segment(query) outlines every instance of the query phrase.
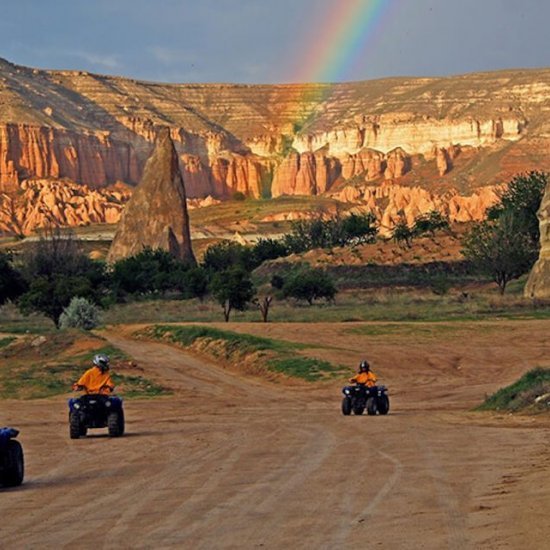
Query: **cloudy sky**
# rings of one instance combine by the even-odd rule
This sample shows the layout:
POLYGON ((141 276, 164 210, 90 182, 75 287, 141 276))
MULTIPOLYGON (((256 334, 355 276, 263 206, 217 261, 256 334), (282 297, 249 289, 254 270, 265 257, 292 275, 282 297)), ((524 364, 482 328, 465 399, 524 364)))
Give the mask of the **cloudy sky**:
POLYGON ((430 76, 509 68, 550 67, 550 0, 47 0, 0 0, 0 56, 18 64, 42 68, 73 69, 165 82, 211 82, 278 83, 311 80, 358 80, 401 75, 430 76))

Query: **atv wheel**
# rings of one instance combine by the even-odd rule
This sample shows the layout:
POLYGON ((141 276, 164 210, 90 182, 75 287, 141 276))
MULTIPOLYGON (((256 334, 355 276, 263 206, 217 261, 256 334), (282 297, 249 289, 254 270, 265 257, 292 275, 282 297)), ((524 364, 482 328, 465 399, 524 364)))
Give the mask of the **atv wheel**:
POLYGON ((80 416, 77 412, 71 412, 69 416, 69 420, 70 436, 71 439, 78 439, 81 435, 85 435, 87 429, 81 425, 80 416))
POLYGON ((376 415, 377 409, 376 399, 373 397, 369 397, 367 400, 367 405, 366 403, 367 410, 367 414, 370 415, 376 415))
POLYGON ((354 415, 362 415, 364 411, 364 407, 360 406, 353 408, 354 415))
POLYGON ((384 415, 388 414, 390 406, 389 402, 389 398, 385 395, 382 395, 378 400, 378 410, 379 414, 384 415))
POLYGON ((119 437, 123 435, 124 431, 124 418, 123 411, 121 410, 119 411, 110 413, 107 420, 108 426, 108 432, 110 437, 119 437))
POLYGON ((342 411, 343 415, 350 415, 352 411, 352 407, 351 398, 347 397, 344 397, 342 401, 342 411))
POLYGON ((13 440, 9 440, 7 444, 4 471, 0 478, 0 483, 7 487, 14 487, 19 485, 23 482, 24 474, 24 459, 23 452, 20 442, 13 440))

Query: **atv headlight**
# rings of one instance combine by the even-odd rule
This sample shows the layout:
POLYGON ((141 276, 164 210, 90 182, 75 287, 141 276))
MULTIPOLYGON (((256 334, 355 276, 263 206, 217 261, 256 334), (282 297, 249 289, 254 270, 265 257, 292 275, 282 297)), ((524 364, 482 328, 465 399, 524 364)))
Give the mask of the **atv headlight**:
POLYGON ((106 408, 107 407, 110 407, 112 404, 108 399, 105 403, 106 408))
POLYGON ((73 408, 78 409, 80 408, 80 404, 78 403, 74 403, 73 406, 73 408))

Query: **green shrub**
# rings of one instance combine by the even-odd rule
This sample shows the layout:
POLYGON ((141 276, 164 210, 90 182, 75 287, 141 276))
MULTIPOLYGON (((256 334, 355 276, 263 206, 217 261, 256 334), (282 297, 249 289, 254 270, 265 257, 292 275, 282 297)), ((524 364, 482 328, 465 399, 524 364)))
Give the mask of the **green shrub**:
POLYGON ((98 304, 107 291, 108 280, 103 263, 91 260, 83 251, 79 241, 75 239, 73 233, 63 234, 57 229, 44 233, 38 241, 31 246, 23 256, 22 273, 28 285, 28 289, 20 298, 18 304, 24 313, 39 312, 51 318, 57 325, 61 314, 68 305, 73 297, 80 296, 98 304))
POLYGON ((412 240, 415 235, 413 230, 409 227, 407 221, 402 217, 396 224, 392 232, 392 239, 400 246, 404 248, 410 248, 412 244, 412 240))
POLYGON ((113 292, 120 299, 127 295, 137 295, 165 293, 170 290, 181 290, 184 283, 186 271, 194 266, 178 260, 165 250, 159 249, 145 248, 136 255, 117 261, 113 267, 111 279, 113 292))
POLYGON ((444 274, 440 274, 435 277, 432 280, 430 287, 433 293, 441 296, 447 294, 451 287, 451 283, 448 276, 444 274))
POLYGON ((436 231, 445 230, 449 230, 450 228, 449 220, 439 212, 434 210, 416 217, 415 222, 412 230, 415 236, 421 236, 427 234, 434 235, 436 231))
POLYGON ((312 268, 295 270, 284 282, 282 290, 284 296, 294 298, 298 300, 305 300, 311 305, 317 299, 333 300, 337 290, 332 279, 327 273, 320 269, 312 268))
POLYGON ((77 328, 86 330, 90 330, 98 326, 100 322, 99 308, 94 304, 84 298, 74 297, 69 304, 63 311, 60 317, 59 322, 60 328, 77 328))
POLYGON ((232 268, 238 267, 250 272, 256 267, 253 255, 252 248, 230 240, 225 240, 208 247, 204 255, 202 266, 211 273, 217 273, 232 268))

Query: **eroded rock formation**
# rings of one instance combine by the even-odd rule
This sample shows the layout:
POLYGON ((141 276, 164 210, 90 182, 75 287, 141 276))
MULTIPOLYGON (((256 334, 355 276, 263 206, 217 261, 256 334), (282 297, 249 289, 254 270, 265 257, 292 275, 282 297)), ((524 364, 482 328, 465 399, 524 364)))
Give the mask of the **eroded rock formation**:
MULTIPOLYGON (((368 82, 258 86, 228 85, 178 85, 156 84, 78 71, 45 71, 18 66, 0 58, 0 191, 15 201, 23 182, 34 178, 68 180, 96 190, 120 181, 133 186, 140 180, 160 127, 169 127, 190 198, 230 199, 236 191, 251 197, 316 194, 343 190, 348 183, 382 185, 385 181, 408 187, 417 187, 453 198, 452 190, 471 190, 508 181, 518 172, 534 169, 550 170, 550 69, 503 71, 444 78, 397 78, 368 82)), ((467 210, 458 198, 447 206, 465 219, 467 210)), ((0 213, 0 224, 7 228, 12 223, 4 208, 0 213)))
POLYGON ((408 224, 412 226, 416 218, 422 214, 435 210, 441 212, 452 222, 465 222, 482 220, 485 216, 486 210, 498 201, 500 186, 490 186, 479 189, 469 195, 463 196, 454 191, 438 194, 417 186, 410 187, 400 185, 389 181, 377 186, 367 185, 362 187, 352 186, 347 186, 331 195, 342 202, 355 203, 360 211, 372 212, 379 221, 381 234, 388 234, 397 222, 404 217, 408 224))
POLYGON ((97 223, 118 223, 125 204, 131 195, 131 188, 120 183, 101 189, 94 189, 66 180, 51 180, 33 179, 21 181, 19 193, 12 195, 0 192, 0 233, 20 235, 27 235, 37 229, 54 225, 75 226, 82 226, 97 223))
POLYGON ((540 228, 540 248, 539 257, 532 269, 530 274, 524 291, 524 295, 529 298, 550 299, 550 184, 548 184, 538 213, 540 228))
POLYGON ((146 164, 142 178, 126 207, 108 254, 107 261, 111 263, 138 253, 146 247, 155 249, 159 248, 169 251, 175 258, 194 263, 195 259, 192 251, 184 183, 180 172, 178 158, 168 128, 159 133, 154 151, 146 164))
POLYGON ((86 184, 90 187, 101 187, 120 181, 131 183, 137 183, 140 171, 134 151, 128 143, 113 141, 107 132, 79 133, 54 128, 30 126, 25 124, 0 124, 0 192, 8 192, 16 190, 22 180, 32 177, 39 178, 63 178, 86 184))

